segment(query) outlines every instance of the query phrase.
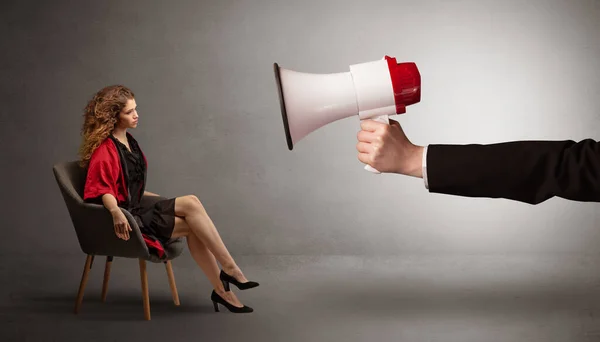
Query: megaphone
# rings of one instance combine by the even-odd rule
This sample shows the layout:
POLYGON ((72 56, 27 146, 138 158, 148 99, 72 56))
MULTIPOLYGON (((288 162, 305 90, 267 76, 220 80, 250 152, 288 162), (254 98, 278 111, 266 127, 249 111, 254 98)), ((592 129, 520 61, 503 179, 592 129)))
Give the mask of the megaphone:
MULTIPOLYGON (((421 77, 416 64, 411 62, 398 63, 394 57, 385 56, 380 60, 351 65, 348 72, 321 74, 304 73, 282 68, 274 62, 274 70, 279 96, 282 117, 288 147, 290 151, 299 141, 312 132, 323 126, 343 118, 358 115, 360 120, 370 119, 389 124, 389 115, 404 114, 407 106, 420 102, 421 86, 421 77)), ((380 172, 366 164, 365 169, 375 173, 380 172)))

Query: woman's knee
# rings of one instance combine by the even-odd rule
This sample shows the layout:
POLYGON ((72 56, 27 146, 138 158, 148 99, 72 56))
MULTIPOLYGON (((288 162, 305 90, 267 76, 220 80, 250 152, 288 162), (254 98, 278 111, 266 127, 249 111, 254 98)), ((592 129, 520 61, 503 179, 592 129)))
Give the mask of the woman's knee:
POLYGON ((195 213, 201 212, 205 213, 205 209, 198 197, 194 195, 188 195, 180 197, 181 201, 178 211, 188 215, 195 213))
POLYGON ((199 210, 204 211, 205 209, 202 203, 196 195, 188 195, 192 204, 193 207, 197 210, 199 210))
POLYGON ((191 201, 196 204, 201 204, 201 203, 198 197, 197 196, 192 194, 193 195, 187 195, 186 197, 191 201))

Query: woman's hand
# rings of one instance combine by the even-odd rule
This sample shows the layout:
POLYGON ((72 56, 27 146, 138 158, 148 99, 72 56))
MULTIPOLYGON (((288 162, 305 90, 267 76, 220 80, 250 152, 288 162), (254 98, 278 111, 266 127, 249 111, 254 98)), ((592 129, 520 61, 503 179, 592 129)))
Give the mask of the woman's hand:
POLYGON ((133 231, 132 230, 126 217, 119 207, 110 212, 112 214, 115 233, 118 237, 126 241, 130 239, 129 231, 133 231))

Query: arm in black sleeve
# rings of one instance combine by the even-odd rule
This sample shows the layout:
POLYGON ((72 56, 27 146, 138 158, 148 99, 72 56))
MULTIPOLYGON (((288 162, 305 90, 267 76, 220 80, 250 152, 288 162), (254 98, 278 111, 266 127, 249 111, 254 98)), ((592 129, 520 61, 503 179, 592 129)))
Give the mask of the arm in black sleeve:
POLYGON ((600 142, 590 139, 577 142, 571 140, 561 141, 517 141, 483 145, 479 144, 453 145, 434 144, 429 145, 426 158, 429 192, 471 197, 504 198, 533 204, 537 204, 555 196, 571 200, 600 202, 600 142))

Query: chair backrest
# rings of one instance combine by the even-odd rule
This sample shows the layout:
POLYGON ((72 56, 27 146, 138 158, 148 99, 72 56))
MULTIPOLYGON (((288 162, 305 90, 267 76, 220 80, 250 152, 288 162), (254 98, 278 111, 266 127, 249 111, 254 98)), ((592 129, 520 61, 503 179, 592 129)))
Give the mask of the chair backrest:
POLYGON ((81 207, 84 203, 83 198, 83 193, 87 171, 79 165, 77 161, 59 162, 53 166, 53 172, 65 203, 77 235, 78 241, 82 250, 86 253, 91 254, 88 247, 85 242, 85 236, 77 219, 79 217, 78 212, 81 211, 81 207))
POLYGON ((72 161, 68 162, 63 162, 55 164, 53 168, 54 174, 61 191, 65 191, 65 195, 71 200, 79 203, 83 203, 83 192, 86 180, 87 170, 80 166, 77 161, 72 161))
POLYGON ((83 252, 87 254, 94 254, 130 257, 148 257, 148 250, 135 221, 129 212, 123 211, 133 230, 129 235, 133 238, 126 242, 118 239, 111 228, 113 223, 111 215, 104 209, 103 205, 87 203, 83 201, 83 194, 87 173, 87 169, 81 167, 77 161, 56 163, 53 167, 54 175, 61 192, 77 235, 78 241, 83 252))

